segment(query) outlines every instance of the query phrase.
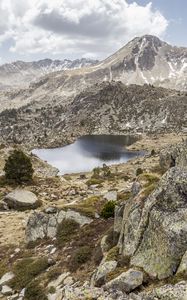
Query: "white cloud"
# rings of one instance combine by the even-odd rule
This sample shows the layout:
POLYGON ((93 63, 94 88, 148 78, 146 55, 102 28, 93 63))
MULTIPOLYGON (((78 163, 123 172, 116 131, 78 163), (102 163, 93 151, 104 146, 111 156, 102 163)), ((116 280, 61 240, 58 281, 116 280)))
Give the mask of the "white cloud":
POLYGON ((120 47, 132 38, 146 34, 152 34, 162 37, 167 28, 168 23, 164 16, 158 11, 154 10, 151 3, 145 6, 139 6, 136 2, 129 4, 124 0, 53 0, 0 0, 0 41, 1 45, 6 39, 13 41, 9 51, 19 54, 29 53, 32 54, 37 53, 44 54, 48 53, 54 55, 60 53, 68 57, 74 53, 76 57, 92 55, 102 57, 112 52, 120 47))

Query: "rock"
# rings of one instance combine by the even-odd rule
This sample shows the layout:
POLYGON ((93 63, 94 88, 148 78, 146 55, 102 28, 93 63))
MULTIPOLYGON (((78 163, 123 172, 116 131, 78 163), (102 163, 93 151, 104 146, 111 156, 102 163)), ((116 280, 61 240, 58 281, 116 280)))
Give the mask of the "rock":
POLYGON ((135 196, 140 192, 141 186, 139 182, 138 181, 134 181, 131 188, 132 195, 135 196))
POLYGON ((121 253, 126 257, 131 257, 130 261, 131 265, 143 268, 150 277, 161 279, 171 276, 176 272, 179 264, 187 248, 187 228, 186 224, 187 216, 187 169, 183 168, 175 167, 169 170, 162 178, 154 192, 144 200, 137 198, 128 200, 124 208, 122 227, 118 244, 121 253))
POLYGON ((103 254, 107 252, 109 250, 110 246, 109 244, 108 246, 107 240, 108 236, 106 234, 104 237, 103 235, 103 239, 102 237, 100 244, 101 248, 103 254))
POLYGON ((56 288, 61 285, 62 285, 63 281, 71 274, 68 272, 62 274, 55 280, 51 281, 48 285, 49 288, 52 287, 56 288))
POLYGON ((184 281, 181 282, 174 285, 170 284, 166 285, 156 288, 149 292, 143 293, 140 294, 142 300, 158 300, 156 299, 163 300, 186 300, 187 298, 187 283, 184 281))
POLYGON ((114 231, 116 234, 120 234, 122 227, 123 220, 123 216, 124 210, 126 203, 123 204, 119 206, 117 204, 115 207, 115 211, 114 226, 114 231))
POLYGON ((117 201, 117 191, 111 191, 107 192, 104 196, 104 200, 105 199, 108 201, 117 201))
POLYGON ((55 207, 49 206, 51 207, 47 207, 44 212, 48 214, 53 214, 57 213, 58 209, 55 207))
POLYGON ((10 281, 10 280, 14 278, 14 274, 11 272, 9 272, 5 274, 1 277, 0 282, 0 287, 4 285, 10 281))
POLYGON ((63 298, 62 291, 63 290, 57 290, 56 293, 52 294, 48 294, 48 300, 62 300, 63 299, 62 296, 63 298))
POLYGON ((67 286, 71 286, 74 282, 73 278, 70 276, 69 276, 65 278, 63 282, 64 285, 67 286))
POLYGON ((26 227, 26 241, 29 242, 35 241, 38 239, 50 238, 54 238, 56 235, 57 229, 59 224, 65 219, 70 219, 74 220, 81 226, 86 225, 84 224, 89 224, 93 221, 92 219, 82 215, 79 213, 72 210, 69 210, 65 211, 61 210, 54 214, 48 214, 41 212, 34 212, 29 218, 26 227))
POLYGON ((29 191, 23 190, 19 190, 17 189, 5 196, 4 200, 10 209, 21 210, 33 209, 37 208, 40 204, 35 194, 29 191))
POLYGON ((120 291, 128 293, 134 290, 141 285, 142 285, 143 281, 143 273, 140 271, 132 269, 131 269, 126 272, 124 272, 116 278, 110 281, 106 284, 104 288, 107 290, 113 289, 116 290, 120 290, 120 291))
POLYGON ((9 286, 5 285, 3 287, 2 285, 1 294, 5 295, 9 296, 7 295, 12 295, 13 291, 9 286))
POLYGON ((9 209, 7 203, 3 202, 5 201, 0 201, 0 211, 8 211, 9 209))
POLYGON ((174 145, 162 150, 160 153, 160 165, 162 168, 167 170, 168 169, 175 166, 183 167, 187 165, 187 140, 182 143, 177 144, 179 145, 174 145))
POLYGON ((93 277, 92 280, 93 285, 98 286, 103 285, 105 283, 106 277, 107 274, 115 270, 117 266, 117 261, 107 261, 102 263, 101 263, 93 277))
POLYGON ((187 275, 187 250, 183 256, 177 271, 177 275, 182 276, 182 275, 185 276, 187 275))

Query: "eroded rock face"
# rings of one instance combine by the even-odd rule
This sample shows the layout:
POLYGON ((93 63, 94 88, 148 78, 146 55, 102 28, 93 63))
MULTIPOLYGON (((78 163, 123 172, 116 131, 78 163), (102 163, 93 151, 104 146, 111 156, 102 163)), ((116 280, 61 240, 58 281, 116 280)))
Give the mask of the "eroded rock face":
POLYGON ((5 196, 4 201, 10 209, 21 210, 33 209, 37 208, 40 204, 40 203, 37 198, 37 196, 33 193, 29 191, 18 189, 17 189, 5 196))
POLYGON ((65 219, 70 219, 74 220, 81 226, 85 225, 86 224, 90 224, 92 221, 92 219, 82 215, 80 213, 70 210, 65 211, 61 210, 54 214, 49 214, 41 212, 36 212, 30 216, 30 217, 27 223, 26 230, 26 241, 29 242, 33 242, 37 240, 38 239, 49 238, 53 238, 56 236, 58 225, 65 219))
POLYGON ((128 200, 124 208, 122 228, 118 245, 122 254, 125 256, 131 257, 131 265, 143 268, 151 277, 162 279, 174 275, 187 248, 187 168, 173 167, 164 175, 155 191, 146 199, 142 200, 137 196, 136 198, 128 200))

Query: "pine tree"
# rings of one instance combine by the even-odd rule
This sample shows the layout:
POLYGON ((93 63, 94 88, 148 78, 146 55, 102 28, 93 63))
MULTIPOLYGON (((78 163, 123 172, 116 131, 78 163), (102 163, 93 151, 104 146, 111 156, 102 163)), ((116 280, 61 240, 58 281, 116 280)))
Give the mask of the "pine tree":
POLYGON ((20 184, 21 183, 27 183, 32 180, 33 172, 34 172, 32 166, 31 160, 23 151, 16 149, 10 154, 10 155, 6 161, 4 169, 5 173, 5 178, 8 180, 13 181, 20 184))

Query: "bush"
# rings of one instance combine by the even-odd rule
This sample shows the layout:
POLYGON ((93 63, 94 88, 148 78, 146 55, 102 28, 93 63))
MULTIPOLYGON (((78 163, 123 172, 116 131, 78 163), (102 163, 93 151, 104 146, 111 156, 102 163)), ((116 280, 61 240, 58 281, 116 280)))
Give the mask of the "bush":
POLYGON ((58 247, 63 247, 65 243, 69 241, 74 235, 79 228, 80 227, 78 223, 75 221, 70 219, 67 219, 63 220, 59 226, 58 226, 56 238, 57 238, 56 243, 58 247))
POLYGON ((138 176, 143 173, 143 170, 140 168, 139 167, 136 171, 136 176, 138 176))
POLYGON ((46 300, 48 299, 42 286, 41 287, 38 281, 32 281, 34 282, 30 282, 26 288, 25 293, 25 300, 46 300))
POLYGON ((116 205, 115 201, 108 201, 104 206, 101 212, 101 217, 104 217, 102 218, 107 219, 111 217, 114 217, 115 207, 115 203, 116 205))
POLYGON ((33 172, 34 172, 32 166, 31 159, 20 150, 15 149, 10 155, 6 161, 4 169, 5 173, 5 178, 8 180, 13 181, 19 184, 23 183, 27 183, 31 181, 32 180, 33 172))
POLYGON ((151 152, 151 156, 157 155, 156 154, 156 153, 154 149, 152 149, 151 152))
POLYGON ((88 246, 83 246, 76 250, 72 257, 71 261, 70 262, 70 271, 76 271, 80 266, 84 264, 91 259, 92 253, 92 249, 88 246))

